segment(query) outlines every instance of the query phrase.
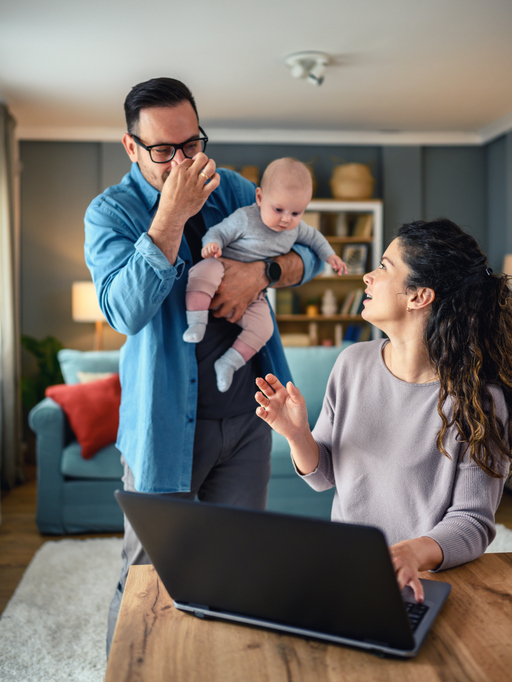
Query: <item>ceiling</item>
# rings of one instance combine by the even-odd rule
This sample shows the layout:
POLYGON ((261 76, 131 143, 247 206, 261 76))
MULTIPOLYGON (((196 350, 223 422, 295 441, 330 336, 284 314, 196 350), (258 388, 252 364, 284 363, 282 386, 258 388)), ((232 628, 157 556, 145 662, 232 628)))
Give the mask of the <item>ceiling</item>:
POLYGON ((512 129, 512 1, 506 0, 318 0, 304 4, 293 0, 190 0, 179 3, 175 0, 0 0, 0 94, 17 120, 19 138, 118 139, 124 128, 122 105, 127 92, 136 82, 163 75, 179 78, 189 85, 196 98, 202 122, 212 140, 251 139, 368 141, 384 139, 394 142, 423 139, 478 144, 512 129), (292 77, 283 58, 300 50, 318 50, 331 54, 333 61, 320 88, 292 77))

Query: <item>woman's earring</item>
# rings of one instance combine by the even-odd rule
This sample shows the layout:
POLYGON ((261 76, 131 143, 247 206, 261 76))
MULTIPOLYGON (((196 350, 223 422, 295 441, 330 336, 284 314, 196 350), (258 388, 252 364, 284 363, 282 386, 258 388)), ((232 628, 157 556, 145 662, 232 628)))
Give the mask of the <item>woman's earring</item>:
POLYGON ((407 312, 411 312, 411 309, 408 305, 407 310, 407 312))

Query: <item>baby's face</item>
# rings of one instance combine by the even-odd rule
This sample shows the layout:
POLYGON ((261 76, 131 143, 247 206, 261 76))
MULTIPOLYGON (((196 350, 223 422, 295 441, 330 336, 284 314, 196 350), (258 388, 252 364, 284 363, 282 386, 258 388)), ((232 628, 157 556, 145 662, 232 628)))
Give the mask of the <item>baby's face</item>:
POLYGON ((269 229, 278 232, 295 229, 301 220, 311 198, 311 192, 309 188, 302 190, 291 190, 287 188, 276 184, 272 184, 264 189, 256 188, 256 202, 259 208, 262 221, 269 229))

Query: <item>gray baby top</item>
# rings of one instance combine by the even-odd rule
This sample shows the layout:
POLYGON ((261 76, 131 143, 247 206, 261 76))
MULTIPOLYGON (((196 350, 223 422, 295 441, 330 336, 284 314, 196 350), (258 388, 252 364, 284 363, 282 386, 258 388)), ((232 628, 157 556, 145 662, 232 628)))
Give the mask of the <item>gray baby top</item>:
POLYGON ((296 242, 306 245, 323 260, 335 253, 324 236, 320 232, 303 221, 293 230, 277 232, 269 228, 262 222, 258 205, 255 203, 249 206, 240 208, 222 221, 208 230, 202 240, 203 247, 210 242, 217 242, 222 248, 222 255, 237 261, 248 262, 274 257, 288 253, 296 242))

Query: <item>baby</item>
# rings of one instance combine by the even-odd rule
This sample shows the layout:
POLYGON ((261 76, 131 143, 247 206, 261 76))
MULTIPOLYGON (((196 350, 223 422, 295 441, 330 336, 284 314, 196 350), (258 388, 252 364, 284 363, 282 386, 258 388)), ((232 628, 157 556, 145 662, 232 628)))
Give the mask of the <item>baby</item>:
MULTIPOLYGON (((184 342, 195 343, 201 341, 205 333, 210 303, 224 275, 224 267, 221 261, 217 260, 220 256, 244 262, 270 259, 289 252, 295 242, 308 246, 340 275, 346 272, 346 264, 335 253, 325 238, 319 231, 303 222, 302 217, 312 197, 312 182, 311 175, 306 165, 292 158, 282 158, 274 161, 266 168, 261 181, 261 186, 256 189, 256 201, 253 205, 241 208, 207 231, 202 240, 203 246, 201 253, 204 259, 190 269, 186 297, 187 319, 188 327, 183 336, 184 342)), ((238 323, 242 327, 242 331, 230 349, 214 363, 218 390, 223 393, 229 389, 235 371, 239 369, 263 347, 273 334, 273 321, 264 290, 248 307, 238 323)))

